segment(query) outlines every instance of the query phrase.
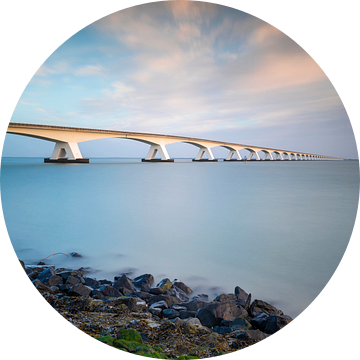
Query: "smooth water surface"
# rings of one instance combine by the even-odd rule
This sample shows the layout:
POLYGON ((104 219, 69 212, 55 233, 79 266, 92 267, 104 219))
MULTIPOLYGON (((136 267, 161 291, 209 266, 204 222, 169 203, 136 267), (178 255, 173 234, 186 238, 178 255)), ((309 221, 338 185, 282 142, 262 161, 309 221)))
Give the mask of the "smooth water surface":
POLYGON ((211 298, 222 292, 231 293, 237 284, 256 298, 269 302, 294 317, 304 310, 320 292, 332 275, 341 260, 351 235, 356 215, 359 191, 359 176, 358 161, 283 161, 195 163, 188 160, 177 160, 173 163, 141 163, 139 159, 90 159, 91 164, 44 164, 41 158, 3 158, 1 170, 1 191, 3 210, 9 235, 18 257, 29 263, 35 263, 51 254, 78 252, 84 257, 76 258, 59 255, 50 257, 45 263, 74 268, 90 266, 96 272, 91 276, 110 279, 123 271, 132 271, 131 277, 146 273, 153 273, 156 282, 165 277, 184 281, 198 293, 208 293, 211 298))

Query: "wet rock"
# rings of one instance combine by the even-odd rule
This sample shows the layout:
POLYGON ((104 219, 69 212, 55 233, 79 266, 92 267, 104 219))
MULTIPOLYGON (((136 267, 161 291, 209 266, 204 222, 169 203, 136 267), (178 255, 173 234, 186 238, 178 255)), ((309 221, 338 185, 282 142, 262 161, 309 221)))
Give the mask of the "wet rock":
POLYGON ((132 280, 129 278, 124 274, 114 282, 113 287, 125 294, 130 294, 138 290, 136 288, 133 284, 132 280))
POLYGON ((175 286, 172 286, 172 287, 164 292, 162 293, 165 295, 169 295, 177 298, 178 300, 179 298, 179 302, 185 302, 189 300, 189 299, 183 290, 180 289, 175 286))
POLYGON ((192 301, 199 302, 208 302, 209 298, 210 297, 206 294, 198 294, 192 297, 192 301))
POLYGON ((211 327, 211 328, 216 325, 219 325, 222 320, 227 320, 232 321, 243 314, 243 311, 238 307, 237 307, 235 303, 229 302, 215 302, 209 304, 205 307, 197 311, 196 316, 204 326, 211 327))
POLYGON ((265 327, 269 317, 270 316, 262 312, 259 313, 257 313, 255 317, 250 320, 251 325, 256 329, 263 331, 265 330, 265 327))
POLYGON ((95 299, 102 299, 106 297, 103 293, 104 292, 97 290, 99 289, 94 289, 91 293, 91 297, 93 297, 95 299))
POLYGON ((218 295, 214 300, 214 301, 223 302, 227 302, 232 300, 236 300, 236 296, 233 294, 220 294, 222 295, 218 295))
POLYGON ((65 281, 71 276, 77 276, 79 279, 83 277, 82 276, 81 272, 74 270, 65 270, 63 271, 55 273, 57 274, 57 275, 62 277, 65 281))
MULTIPOLYGON (((68 277, 65 283, 65 284, 69 285, 74 286, 78 284, 82 283, 81 278, 77 275, 75 276, 72 275, 68 276, 68 277)), ((57 275, 58 276, 61 278, 62 278, 61 276, 57 275)))
POLYGON ((48 293, 53 294, 53 292, 50 288, 50 287, 47 286, 42 283, 37 283, 36 287, 38 291, 43 292, 43 291, 46 292, 50 292, 48 293))
POLYGON ((162 293, 163 293, 163 292, 162 288, 158 287, 152 287, 154 288, 150 288, 149 293, 154 295, 158 295, 162 293))
POLYGON ((178 311, 183 310, 187 310, 187 309, 186 307, 181 305, 182 304, 176 303, 178 304, 174 304, 170 307, 173 309, 178 311))
POLYGON ((183 302, 179 304, 179 305, 183 306, 187 308, 187 310, 192 311, 197 311, 197 310, 202 308, 208 305, 209 303, 201 301, 192 301, 188 302, 183 302))
POLYGON ((161 308, 151 307, 150 306, 149 311, 150 313, 156 316, 161 317, 162 311, 162 309, 161 308))
POLYGON ((181 301, 177 298, 173 296, 161 294, 159 295, 152 295, 148 300, 148 305, 152 305, 153 303, 158 302, 163 300, 167 303, 168 307, 171 307, 173 304, 178 303, 181 301))
POLYGON ((57 275, 55 275, 51 276, 48 280, 48 284, 50 287, 55 286, 57 286, 63 284, 63 279, 62 277, 57 275))
POLYGON ((232 329, 229 327, 224 326, 220 326, 216 325, 213 329, 216 333, 225 335, 226 334, 231 333, 232 329))
POLYGON ((115 299, 111 299, 109 302, 110 304, 114 306, 118 306, 122 304, 126 305, 131 311, 136 311, 143 307, 146 303, 142 300, 140 298, 124 296, 120 296, 115 299))
POLYGON ((93 288, 95 288, 101 285, 98 280, 89 277, 85 277, 83 278, 84 280, 84 284, 93 288))
POLYGON ((39 273, 37 271, 33 271, 29 273, 28 276, 30 279, 30 280, 34 280, 38 277, 39 273))
POLYGON ((140 290, 148 292, 152 286, 154 282, 154 278, 153 275, 149 274, 143 274, 133 279, 133 285, 140 290))
POLYGON ((285 326, 292 321, 292 317, 285 315, 270 315, 266 323, 266 325, 264 329, 264 332, 268 334, 273 334, 284 327, 285 326))
POLYGON ((52 268, 50 267, 45 269, 39 274, 37 279, 42 282, 42 283, 47 284, 48 279, 52 276, 55 275, 55 270, 52 268))
POLYGON ((248 313, 250 309, 251 299, 251 294, 249 294, 246 300, 245 305, 246 306, 243 306, 248 313))
POLYGON ((180 313, 177 311, 173 309, 165 309, 162 311, 162 315, 167 318, 169 319, 173 319, 180 316, 180 313))
POLYGON ((153 308, 157 308, 161 309, 161 310, 169 308, 168 307, 168 305, 166 301, 162 300, 157 302, 156 302, 150 305, 149 310, 153 308))
POLYGON ((91 293, 93 289, 92 288, 87 286, 80 283, 76 285, 71 287, 68 292, 68 295, 73 296, 89 296, 91 293))
POLYGON ((73 252, 69 254, 71 255, 69 256, 74 257, 82 257, 82 255, 76 252, 73 252))
POLYGON ((152 295, 147 292, 140 291, 136 291, 135 290, 134 295, 146 301, 151 297, 151 296, 152 295))
POLYGON ((161 288, 162 292, 164 292, 171 288, 172 288, 173 284, 170 280, 171 279, 166 278, 162 280, 156 285, 156 287, 161 288))
POLYGON ((101 292, 106 296, 111 297, 118 297, 123 295, 116 289, 111 285, 107 284, 106 285, 102 285, 97 289, 101 292))
POLYGON ((269 304, 264 301, 255 299, 251 305, 250 308, 250 313, 252 317, 256 316, 258 313, 263 312, 268 315, 272 314, 279 315, 284 315, 282 311, 269 304))
POLYGON ((182 282, 176 281, 175 283, 174 281, 174 285, 178 288, 182 290, 185 294, 189 294, 193 293, 193 290, 192 289, 182 282))
POLYGON ((248 297, 248 293, 246 293, 243 289, 238 286, 236 286, 234 292, 235 295, 237 299, 240 299, 244 301, 244 303, 245 303, 248 297))
POLYGON ((252 326, 250 322, 248 322, 245 318, 241 317, 238 317, 232 321, 230 325, 231 330, 233 331, 237 330, 246 331, 250 329, 251 329, 252 326))
POLYGON ((181 319, 194 318, 195 318, 196 314, 196 311, 182 310, 179 311, 180 317, 181 319))

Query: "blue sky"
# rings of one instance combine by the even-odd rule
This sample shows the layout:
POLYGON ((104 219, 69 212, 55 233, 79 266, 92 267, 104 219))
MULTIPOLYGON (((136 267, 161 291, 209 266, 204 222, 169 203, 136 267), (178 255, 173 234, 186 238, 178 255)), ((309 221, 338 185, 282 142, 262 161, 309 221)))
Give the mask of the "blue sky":
MULTIPOLYGON (((13 122, 136 131, 190 136, 349 158, 357 158, 357 151, 351 126, 342 102, 326 75, 306 52, 282 32, 259 19, 235 9, 207 3, 177 1, 146 4, 126 9, 103 18, 80 31, 58 48, 37 71, 22 95, 12 117, 13 122)), ((101 156, 125 156, 144 157, 147 151, 146 145, 132 141, 109 139, 78 144, 84 157, 101 156)), ((3 156, 50 156, 53 143, 7 134, 3 152, 3 156)), ((198 149, 186 144, 175 144, 168 147, 170 157, 195 156, 198 149)), ((214 149, 215 156, 226 156, 226 149, 214 149)))

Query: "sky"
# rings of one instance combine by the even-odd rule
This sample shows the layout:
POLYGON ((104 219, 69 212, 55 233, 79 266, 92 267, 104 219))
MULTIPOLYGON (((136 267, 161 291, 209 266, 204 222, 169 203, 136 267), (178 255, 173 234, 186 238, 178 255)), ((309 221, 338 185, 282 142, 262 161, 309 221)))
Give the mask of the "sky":
MULTIPOLYGON (((93 23, 77 33, 64 43, 42 64, 25 89, 11 118, 13 122, 146 132, 187 136, 348 158, 358 158, 354 136, 345 108, 330 81, 313 59, 298 45, 278 29, 257 18, 233 8, 202 2, 172 1, 140 5, 114 13, 93 23)), ((129 140, 109 139, 79 143, 83 157, 110 156, 145 157, 149 145, 129 140)), ((50 156, 54 143, 7 134, 2 156, 50 156)), ((196 155, 198 149, 188 144, 172 144, 167 147, 171 157, 190 157, 196 155)), ((228 151, 221 148, 214 148, 214 156, 226 156, 228 151)))

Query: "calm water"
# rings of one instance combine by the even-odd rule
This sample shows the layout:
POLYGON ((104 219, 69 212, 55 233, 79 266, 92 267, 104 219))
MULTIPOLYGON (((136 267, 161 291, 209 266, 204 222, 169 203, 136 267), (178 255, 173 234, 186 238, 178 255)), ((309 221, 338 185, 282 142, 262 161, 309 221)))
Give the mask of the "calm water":
POLYGON ((223 292, 232 292, 237 284, 255 297, 270 302, 291 316, 296 316, 307 307, 327 283, 341 260, 352 232, 356 214, 359 190, 359 170, 357 161, 328 161, 244 162, 193 163, 188 160, 180 160, 167 164, 141 163, 139 159, 90 159, 91 164, 43 164, 43 158, 3 158, 1 170, 1 191, 3 210, 8 231, 18 257, 31 264, 56 252, 69 253, 75 251, 82 254, 83 258, 73 258, 59 255, 48 258, 47 263, 75 268, 88 265, 95 270, 94 277, 111 279, 115 275, 130 269, 133 277, 143 273, 152 273, 158 282, 164 277, 181 279, 197 292, 208 294, 212 297, 223 292))

